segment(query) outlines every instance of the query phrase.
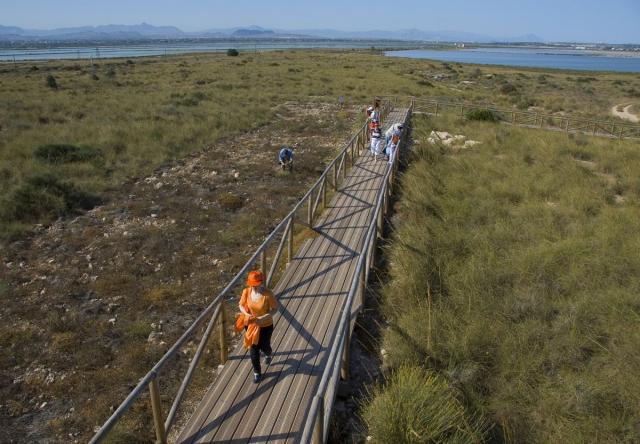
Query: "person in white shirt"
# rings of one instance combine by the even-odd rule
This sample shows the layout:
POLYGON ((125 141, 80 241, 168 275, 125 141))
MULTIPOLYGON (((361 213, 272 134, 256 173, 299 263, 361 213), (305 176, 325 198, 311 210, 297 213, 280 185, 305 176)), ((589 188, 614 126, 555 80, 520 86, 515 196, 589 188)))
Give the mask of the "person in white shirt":
POLYGON ((379 127, 377 127, 372 131, 371 138, 371 145, 370 149, 373 156, 374 156, 374 160, 377 160, 377 156, 382 153, 382 133, 379 127))
POLYGON ((385 135, 385 144, 388 145, 393 136, 398 136, 399 139, 402 135, 402 132, 405 126, 401 123, 397 123, 395 124, 394 124, 386 130, 385 135))

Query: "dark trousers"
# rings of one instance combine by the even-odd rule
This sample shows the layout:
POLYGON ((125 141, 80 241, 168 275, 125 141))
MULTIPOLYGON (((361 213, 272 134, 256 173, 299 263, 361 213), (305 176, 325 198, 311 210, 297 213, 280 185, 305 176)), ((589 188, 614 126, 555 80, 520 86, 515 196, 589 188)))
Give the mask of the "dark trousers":
POLYGON ((271 355, 272 351, 270 343, 273 330, 273 325, 269 326, 260 328, 258 344, 250 346, 250 356, 254 372, 255 373, 261 374, 260 355, 261 350, 266 356, 271 355))

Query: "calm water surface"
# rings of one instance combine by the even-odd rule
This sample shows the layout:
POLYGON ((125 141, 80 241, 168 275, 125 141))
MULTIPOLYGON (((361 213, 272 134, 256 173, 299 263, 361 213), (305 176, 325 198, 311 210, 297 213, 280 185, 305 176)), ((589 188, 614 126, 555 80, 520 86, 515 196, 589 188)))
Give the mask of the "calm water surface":
POLYGON ((598 71, 640 72, 640 56, 617 56, 603 55, 583 50, 571 50, 536 48, 474 48, 472 49, 448 50, 416 50, 390 51, 386 53, 388 56, 438 60, 441 61, 480 64, 565 69, 575 70, 598 71))
POLYGON ((122 44, 91 46, 84 45, 74 46, 54 46, 43 48, 0 48, 0 61, 26 61, 66 59, 127 58, 146 56, 160 56, 193 53, 222 52, 230 48, 234 48, 244 52, 286 49, 321 48, 360 49, 374 46, 378 48, 417 47, 417 43, 405 42, 392 42, 361 40, 264 40, 223 40, 203 42, 173 42, 169 43, 155 42, 139 44, 122 44))

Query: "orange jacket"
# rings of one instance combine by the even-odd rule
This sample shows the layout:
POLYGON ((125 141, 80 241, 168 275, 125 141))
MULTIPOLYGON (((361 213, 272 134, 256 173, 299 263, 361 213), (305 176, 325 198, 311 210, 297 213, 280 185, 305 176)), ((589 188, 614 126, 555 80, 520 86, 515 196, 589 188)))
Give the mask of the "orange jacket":
POLYGON ((242 321, 239 319, 236 325, 236 330, 241 325, 246 328, 244 339, 244 344, 245 348, 258 344, 260 327, 266 327, 273 324, 273 320, 270 316, 262 322, 255 319, 256 318, 267 314, 277 308, 277 302, 271 291, 265 287, 260 288, 261 296, 257 301, 253 301, 250 296, 252 287, 248 287, 243 290, 240 300, 240 305, 244 311, 253 315, 254 319, 248 316, 241 313, 242 321))

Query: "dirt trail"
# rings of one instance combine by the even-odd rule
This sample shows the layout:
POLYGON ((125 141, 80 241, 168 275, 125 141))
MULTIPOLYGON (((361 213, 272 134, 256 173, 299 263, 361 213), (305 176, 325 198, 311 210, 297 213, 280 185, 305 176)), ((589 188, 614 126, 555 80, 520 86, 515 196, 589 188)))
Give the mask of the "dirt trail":
POLYGON ((634 123, 640 123, 640 117, 637 115, 631 112, 632 105, 619 104, 612 107, 611 112, 614 116, 618 117, 624 120, 627 120, 634 123))

